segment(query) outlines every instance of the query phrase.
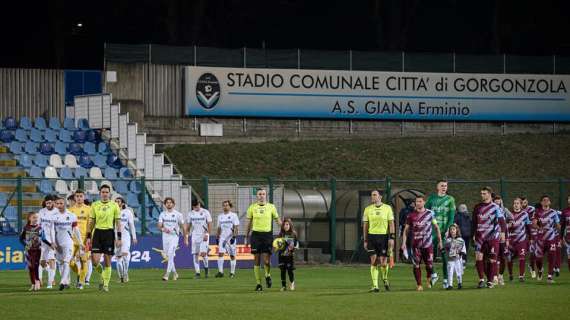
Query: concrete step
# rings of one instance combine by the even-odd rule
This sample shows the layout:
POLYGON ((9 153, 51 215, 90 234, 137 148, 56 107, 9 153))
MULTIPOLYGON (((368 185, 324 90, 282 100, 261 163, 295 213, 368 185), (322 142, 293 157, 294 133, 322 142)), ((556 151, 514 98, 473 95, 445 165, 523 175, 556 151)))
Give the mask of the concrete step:
POLYGON ((12 160, 0 160, 0 166, 15 167, 17 166, 17 161, 14 159, 10 159, 12 160))
MULTIPOLYGON (((1 180, 0 180, 0 192, 15 192, 16 190, 16 184, 15 181, 13 185, 6 184, 6 182, 1 180)), ((22 188, 24 193, 25 192, 37 192, 37 188, 35 184, 23 184, 22 188)))

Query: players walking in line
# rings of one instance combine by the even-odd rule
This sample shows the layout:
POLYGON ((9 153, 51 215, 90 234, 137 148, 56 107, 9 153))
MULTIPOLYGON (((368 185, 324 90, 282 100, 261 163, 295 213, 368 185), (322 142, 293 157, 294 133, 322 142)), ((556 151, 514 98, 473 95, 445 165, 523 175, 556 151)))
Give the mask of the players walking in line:
POLYGON ((84 191, 77 189, 74 194, 74 200, 73 205, 68 210, 75 215, 77 219, 77 223, 81 236, 81 243, 74 243, 72 258, 70 265, 71 270, 75 272, 78 276, 77 288, 81 290, 85 284, 85 280, 88 270, 88 262, 90 258, 89 249, 83 250, 81 248, 86 241, 87 227, 89 218, 91 211, 91 207, 84 204, 85 196, 84 198, 84 191))
MULTIPOLYGON (((436 186, 437 192, 433 194, 431 194, 427 200, 426 208, 434 211, 436 220, 438 224, 441 234, 439 238, 445 239, 449 226, 453 223, 456 210, 455 198, 447 194, 448 188, 448 182, 445 180, 438 181, 436 186)), ((447 288, 447 257, 444 250, 441 250, 442 265, 443 273, 443 287, 447 288)), ((437 274, 434 269, 434 274, 431 275, 433 281, 436 282, 438 278, 437 274)), ((434 233, 433 237, 433 241, 435 244, 438 238, 434 233)), ((439 255, 436 252, 435 256, 439 255)))
POLYGON ((41 250, 39 274, 40 282, 43 274, 43 270, 47 270, 47 275, 48 273, 46 288, 51 289, 54 283, 56 272, 55 247, 55 242, 53 226, 53 220, 56 213, 57 215, 57 210, 54 206, 55 195, 47 195, 44 199, 44 207, 39 212, 39 221, 43 234, 42 238, 46 240, 41 245, 41 250), (49 242, 51 246, 47 244, 49 242))
MULTIPOLYGON (((509 229, 505 227, 505 239, 500 240, 499 247, 497 263, 499 272, 495 276, 494 280, 494 284, 504 285, 505 284, 503 275, 507 264, 507 261, 511 259, 510 255, 509 244, 509 229)), ((501 209, 506 223, 507 222, 512 220, 512 215, 509 209, 504 206, 503 200, 500 195, 493 195, 493 202, 498 205, 501 209)))
POLYGON ((522 209, 522 198, 516 197, 513 202, 512 219, 507 219, 507 223, 509 234, 509 258, 507 264, 508 264, 509 280, 513 281, 513 262, 516 257, 518 257, 519 263, 519 282, 525 282, 525 270, 526 256, 529 246, 528 241, 530 230, 531 221, 527 211, 522 209))
POLYGON ((91 213, 87 230, 87 234, 86 245, 91 247, 91 258, 93 267, 97 272, 101 274, 99 289, 107 292, 109 289, 109 283, 111 278, 112 270, 111 260, 114 253, 114 248, 121 245, 122 232, 121 231, 120 210, 117 204, 110 199, 110 194, 111 188, 104 184, 99 187, 101 200, 94 202, 91 206, 91 213), (104 261, 105 267, 104 270, 100 263, 102 253, 104 256, 104 261), (117 230, 116 235, 115 241, 115 230, 117 230))
MULTIPOLYGON (((209 236, 211 232, 212 219, 210 213, 207 209, 201 208, 200 202, 195 198, 192 202, 192 209, 188 215, 187 227, 191 229, 191 251, 193 258, 193 262, 195 270, 195 278, 198 279, 201 277, 199 259, 201 256, 203 262, 205 274, 205 278, 208 278, 209 268, 208 269, 209 236)), ((186 233, 185 243, 188 242, 189 233, 186 233)))
POLYGON ((130 258, 131 238, 133 244, 137 244, 136 230, 134 223, 134 215, 131 209, 127 207, 126 203, 122 197, 117 197, 115 201, 121 210, 120 218, 121 222, 122 230, 120 230, 122 237, 121 246, 115 248, 116 266, 120 281, 125 282, 129 281, 128 271, 129 269, 130 258))
POLYGON ((560 229, 560 221, 555 209, 550 208, 551 200, 548 195, 543 195, 541 198, 541 207, 537 208, 533 217, 532 218, 532 227, 538 230, 536 253, 536 264, 538 271, 537 279, 542 281, 543 271, 543 258, 545 253, 547 254, 548 264, 548 273, 547 284, 555 283, 552 278, 554 269, 556 255, 555 253, 557 246, 557 233, 560 229))
POLYGON ((445 242, 445 249, 448 256, 448 285, 446 289, 449 290, 453 289, 453 277, 455 273, 458 283, 457 288, 462 290, 462 278, 463 274, 464 266, 463 262, 467 253, 466 249, 465 242, 461 236, 460 230, 458 224, 452 224, 449 229, 449 234, 445 242))
POLYGON ((364 209, 363 220, 364 247, 370 258, 370 266, 372 285, 371 292, 379 292, 378 280, 379 272, 386 290, 387 291, 391 290, 388 279, 388 253, 393 249, 395 238, 395 230, 394 215, 390 205, 382 203, 382 197, 377 189, 371 192, 372 203, 364 209))
POLYGON ((26 262, 28 269, 31 285, 30 291, 36 291, 40 290, 40 285, 39 270, 42 239, 46 245, 51 246, 51 243, 42 238, 42 230, 39 221, 39 215, 36 213, 29 213, 28 220, 21 233, 19 239, 24 247, 26 262))
POLYGON ((187 227, 184 221, 184 219, 181 213, 174 209, 175 205, 174 199, 167 196, 164 200, 164 204, 167 209, 159 215, 158 222, 158 227, 162 232, 163 251, 167 258, 167 268, 165 273, 162 278, 163 281, 168 281, 171 273, 173 275, 171 280, 178 280, 178 275, 175 266, 174 260, 175 256, 175 252, 178 247, 180 233, 184 232, 186 245, 188 245, 187 240, 187 232, 186 234, 187 227))
POLYGON ((290 283, 289 290, 294 291, 295 289, 295 277, 294 272, 295 268, 294 263, 294 251, 299 248, 299 244, 295 230, 291 218, 287 218, 283 220, 280 232, 276 241, 280 242, 277 247, 279 268, 281 272, 281 291, 287 291, 286 282, 286 275, 288 275, 290 283))
MULTIPOLYGON (((418 196, 415 200, 415 210, 408 214, 403 233, 402 246, 402 252, 407 252, 407 239, 410 230, 411 232, 411 246, 413 269, 414 275, 417 285, 416 291, 423 291, 421 276, 421 262, 423 261, 425 265, 428 285, 430 289, 435 282, 432 277, 433 271, 433 256, 432 225, 435 230, 438 238, 438 245, 440 250, 443 249, 443 244, 440 231, 433 211, 425 208, 425 196, 418 196)), ((375 292, 377 287, 373 287, 375 292)))
POLYGON ((237 214, 231 211, 233 205, 230 200, 223 201, 223 213, 218 215, 217 220, 217 229, 218 259, 218 272, 215 276, 218 278, 224 277, 224 254, 228 254, 230 257, 230 278, 234 278, 236 269, 236 239, 240 222, 237 214))
POLYGON ((480 192, 482 202, 475 206, 473 213, 473 230, 476 253, 476 267, 479 277, 479 283, 478 288, 485 288, 485 272, 487 276, 487 288, 493 288, 493 283, 494 277, 497 272, 497 255, 499 248, 499 244, 500 240, 505 238, 505 229, 506 225, 504 221, 504 217, 502 211, 499 206, 492 202, 492 189, 489 187, 483 187, 480 192), (485 265, 487 259, 488 265, 486 269, 485 265))
POLYGON ((55 205, 59 212, 55 216, 53 222, 55 234, 56 250, 56 259, 59 265, 61 279, 59 289, 60 291, 69 288, 70 280, 70 262, 72 258, 74 243, 78 243, 80 252, 85 249, 81 240, 81 235, 78 227, 77 226, 77 217, 66 209, 64 198, 57 197, 55 201, 55 205))
POLYGON ((568 196, 567 201, 568 207, 563 210, 561 215, 562 219, 561 224, 562 225, 564 229, 561 233, 564 245, 565 245, 566 249, 568 268, 570 272, 570 196, 568 196))
POLYGON ((267 191, 264 189, 259 189, 256 195, 257 201, 249 206, 247 213, 248 224, 246 234, 246 245, 251 245, 251 252, 254 256, 254 273, 256 281, 256 291, 262 291, 260 268, 261 260, 261 256, 263 255, 264 268, 266 284, 267 288, 271 288, 272 282, 270 272, 270 258, 272 250, 273 235, 272 231, 273 227, 273 221, 276 221, 280 227, 282 223, 275 206, 267 201, 267 191), (251 234, 251 241, 248 240, 251 234))

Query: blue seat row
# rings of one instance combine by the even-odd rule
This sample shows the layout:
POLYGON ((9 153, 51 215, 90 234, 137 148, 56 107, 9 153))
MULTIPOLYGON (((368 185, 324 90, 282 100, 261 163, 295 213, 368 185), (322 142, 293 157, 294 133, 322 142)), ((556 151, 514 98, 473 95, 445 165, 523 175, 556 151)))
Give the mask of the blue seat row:
MULTIPOLYGON (((22 117, 19 123, 15 118, 11 117, 6 117, 2 122, 4 128, 11 130, 15 130, 19 128, 23 129, 30 130, 35 127, 37 129, 44 130, 48 128, 48 124, 43 117, 37 117, 35 120, 33 126, 31 119, 27 117, 22 117)), ((74 130, 77 128, 75 124, 75 120, 72 118, 64 118, 63 128, 70 130, 74 130)), ((52 116, 49 120, 49 129, 61 129, 62 126, 58 118, 52 116)), ((89 129, 89 122, 85 119, 79 119, 78 124, 79 129, 89 129)))

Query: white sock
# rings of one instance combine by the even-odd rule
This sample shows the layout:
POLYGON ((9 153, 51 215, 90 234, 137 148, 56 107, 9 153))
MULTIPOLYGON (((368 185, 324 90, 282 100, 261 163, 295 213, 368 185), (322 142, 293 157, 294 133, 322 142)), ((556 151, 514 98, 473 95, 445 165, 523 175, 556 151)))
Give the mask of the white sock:
POLYGON ((237 261, 235 259, 231 259, 233 260, 230 260, 230 272, 233 274, 235 274, 235 272, 237 261))
POLYGON ((223 273, 224 258, 222 257, 218 257, 218 271, 221 273, 223 273))
POLYGON ((174 272, 174 260, 172 256, 168 256, 167 265, 167 274, 171 274, 169 273, 174 272))
POLYGON ((116 266, 117 272, 120 278, 122 278, 124 277, 123 262, 123 257, 121 256, 117 256, 116 259, 116 266))
POLYGON ((204 268, 208 268, 208 257, 207 255, 203 257, 203 260, 204 268))
POLYGON ((457 277, 457 279, 458 283, 462 283, 462 275, 458 274, 457 277))
POLYGON ((122 261, 123 263, 123 272, 125 277, 128 277, 129 264, 130 260, 130 253, 127 253, 127 255, 123 257, 122 261))
POLYGON ((48 266, 48 285, 52 285, 53 282, 55 278, 56 273, 56 269, 54 265, 53 269, 51 266, 48 266))
POLYGON ((93 269, 93 266, 91 261, 86 262, 88 263, 88 269, 85 280, 87 282, 89 282, 93 269))
POLYGON ((173 273, 177 273, 176 270, 174 260, 174 256, 173 256, 169 259, 169 263, 171 264, 171 272, 173 273))
POLYGON ((61 278, 60 283, 65 285, 69 285, 70 281, 70 269, 69 262, 63 262, 61 268, 61 278))
POLYGON ((43 274, 44 268, 40 265, 38 269, 38 276, 41 282, 43 279, 43 274))
POLYGON ((200 268, 198 255, 196 254, 193 255, 193 260, 195 271, 195 273, 199 274, 200 272, 200 268))

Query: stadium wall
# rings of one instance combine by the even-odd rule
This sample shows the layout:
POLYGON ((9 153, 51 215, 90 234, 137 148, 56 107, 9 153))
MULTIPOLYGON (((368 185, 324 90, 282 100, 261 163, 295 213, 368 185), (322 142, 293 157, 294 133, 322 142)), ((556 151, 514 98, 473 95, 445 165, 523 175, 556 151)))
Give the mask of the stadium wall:
POLYGON ((0 69, 0 118, 4 118, 8 116, 19 118, 23 116, 34 118, 39 116, 50 117, 58 117, 63 120, 65 112, 65 99, 64 70, 43 69, 1 68, 0 69))

